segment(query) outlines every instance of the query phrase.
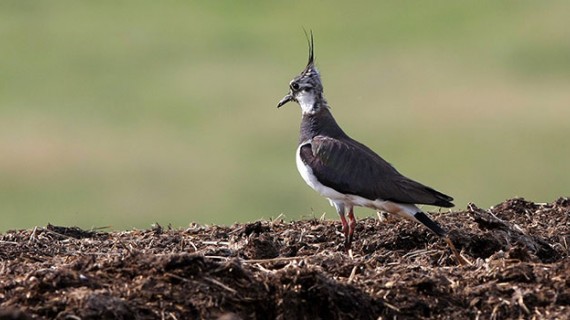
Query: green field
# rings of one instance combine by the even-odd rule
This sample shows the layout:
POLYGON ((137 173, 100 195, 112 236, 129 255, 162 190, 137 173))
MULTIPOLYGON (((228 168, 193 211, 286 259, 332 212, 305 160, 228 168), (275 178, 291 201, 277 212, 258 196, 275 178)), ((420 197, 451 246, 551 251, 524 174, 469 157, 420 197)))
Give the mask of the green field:
MULTIPOLYGON (((239 5, 236 1, 198 2, 70 2, 2 1, 0 6, 0 230, 55 224, 122 229, 149 227, 154 222, 182 227, 193 221, 207 224, 254 220, 284 215, 287 220, 323 215, 336 219, 334 208, 304 184, 297 172, 294 159, 300 115, 298 106, 291 104, 277 111, 276 104, 288 90, 288 83, 306 64, 307 46, 303 28, 314 30, 317 64, 322 74, 326 96, 339 123, 350 135, 372 147, 405 174, 453 196, 460 208, 472 201, 485 208, 515 195, 542 203, 570 193, 570 31, 570 2, 500 1, 459 2, 455 1, 371 1, 349 4, 297 1, 278 2, 254 1, 239 5)), ((370 210, 359 209, 358 216, 373 214, 370 210)))

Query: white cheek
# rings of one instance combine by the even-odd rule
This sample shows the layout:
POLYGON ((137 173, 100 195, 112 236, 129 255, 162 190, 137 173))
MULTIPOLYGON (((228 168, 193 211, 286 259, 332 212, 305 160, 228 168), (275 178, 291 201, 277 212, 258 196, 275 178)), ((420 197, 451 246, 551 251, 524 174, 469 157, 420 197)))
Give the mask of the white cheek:
POLYGON ((304 91, 303 91, 298 94, 297 99, 298 102, 301 107, 303 113, 312 113, 313 111, 313 107, 315 103, 315 100, 313 95, 308 93, 304 91))

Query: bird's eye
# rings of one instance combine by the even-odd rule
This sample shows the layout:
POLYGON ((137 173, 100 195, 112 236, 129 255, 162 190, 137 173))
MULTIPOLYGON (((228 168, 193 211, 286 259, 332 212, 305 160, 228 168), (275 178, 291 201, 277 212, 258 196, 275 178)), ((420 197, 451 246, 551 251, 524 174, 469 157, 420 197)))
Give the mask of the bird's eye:
POLYGON ((293 90, 298 90, 300 87, 298 83, 294 82, 290 84, 290 88, 293 90))

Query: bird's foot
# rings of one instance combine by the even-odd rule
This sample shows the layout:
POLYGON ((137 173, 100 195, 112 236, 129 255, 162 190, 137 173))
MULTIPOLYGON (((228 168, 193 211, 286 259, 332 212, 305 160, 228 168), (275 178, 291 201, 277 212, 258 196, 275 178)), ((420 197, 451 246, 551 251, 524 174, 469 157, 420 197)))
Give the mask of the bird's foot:
POLYGON ((345 252, 347 252, 351 249, 351 245, 352 241, 351 237, 349 237, 348 232, 344 232, 344 248, 345 252))
POLYGON ((352 241, 352 237, 351 235, 347 235, 345 238, 344 245, 345 252, 349 252, 350 249, 351 251, 352 241))

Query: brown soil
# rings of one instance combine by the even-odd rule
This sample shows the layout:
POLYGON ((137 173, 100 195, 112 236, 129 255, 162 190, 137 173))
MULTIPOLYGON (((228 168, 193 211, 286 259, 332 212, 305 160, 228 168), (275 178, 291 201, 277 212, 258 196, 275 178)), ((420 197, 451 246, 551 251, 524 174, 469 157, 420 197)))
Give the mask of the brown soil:
POLYGON ((396 319, 415 318, 458 319, 567 318, 570 314, 570 199, 562 198, 552 204, 537 204, 514 198, 485 211, 471 204, 465 211, 431 214, 434 218, 450 229, 453 242, 473 264, 468 266, 459 266, 445 243, 416 223, 400 220, 383 222, 371 218, 359 220, 352 255, 344 253, 339 220, 323 221, 317 219, 298 222, 264 221, 227 227, 193 225, 185 230, 157 227, 150 230, 104 233, 50 225, 32 230, 10 231, 0 236, 0 319, 307 319, 396 319))

